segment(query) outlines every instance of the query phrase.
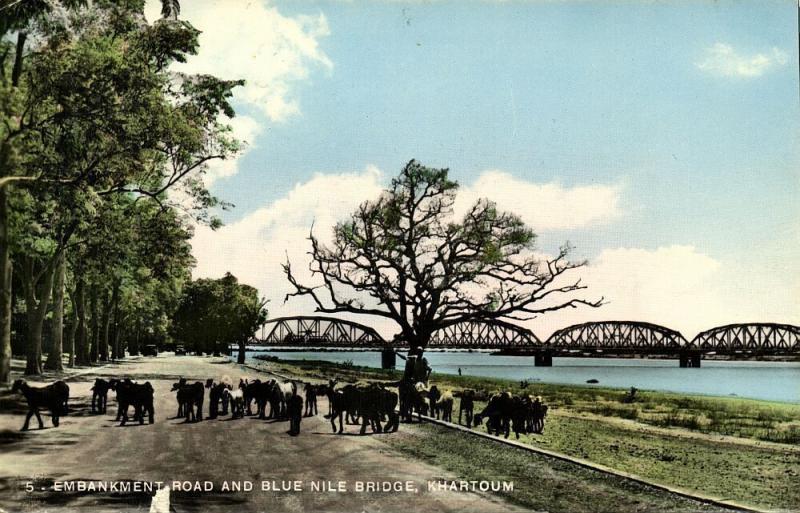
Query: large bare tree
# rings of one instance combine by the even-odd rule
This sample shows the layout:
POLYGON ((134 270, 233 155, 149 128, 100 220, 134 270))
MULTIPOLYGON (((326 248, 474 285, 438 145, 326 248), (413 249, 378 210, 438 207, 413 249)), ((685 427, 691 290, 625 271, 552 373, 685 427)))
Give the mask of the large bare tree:
POLYGON ((377 200, 364 202, 348 219, 335 225, 332 245, 325 245, 311 232, 310 270, 316 285, 301 284, 288 261, 283 268, 295 291, 285 296, 311 296, 318 312, 337 314, 366 314, 394 321, 401 328, 398 337, 418 351, 424 350, 434 331, 466 321, 528 320, 545 313, 577 306, 598 307, 603 301, 577 297, 575 293, 586 288, 579 280, 566 274, 586 263, 569 261, 569 245, 564 245, 553 258, 538 257, 534 252, 535 233, 516 214, 499 211, 493 202, 481 198, 458 220, 452 212, 459 184, 448 178, 448 169, 431 169, 412 160, 377 200))

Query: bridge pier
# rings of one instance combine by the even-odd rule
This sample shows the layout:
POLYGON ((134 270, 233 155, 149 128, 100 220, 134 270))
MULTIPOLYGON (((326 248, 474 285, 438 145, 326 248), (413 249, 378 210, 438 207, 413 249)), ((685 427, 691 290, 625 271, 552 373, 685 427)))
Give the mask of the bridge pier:
POLYGON ((552 353, 548 351, 542 351, 544 352, 539 352, 535 354, 535 367, 552 367, 552 353))
POLYGON ((386 348, 381 351, 381 369, 396 369, 396 354, 393 348, 386 348))
POLYGON ((679 366, 682 368, 701 368, 701 353, 680 353, 679 358, 679 366))

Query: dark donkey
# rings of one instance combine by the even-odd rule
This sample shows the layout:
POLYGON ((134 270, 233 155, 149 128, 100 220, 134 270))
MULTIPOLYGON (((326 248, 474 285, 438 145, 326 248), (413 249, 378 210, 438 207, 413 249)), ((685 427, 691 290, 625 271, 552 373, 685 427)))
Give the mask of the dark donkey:
POLYGON ((68 409, 69 387, 65 382, 61 381, 42 387, 32 387, 23 380, 19 379, 13 383, 11 393, 21 392, 26 399, 28 406, 28 410, 24 425, 20 430, 25 431, 29 429, 29 422, 32 416, 35 414, 39 424, 39 429, 43 429, 43 423, 38 409, 43 407, 50 410, 53 424, 55 427, 59 426, 59 417, 62 415, 67 415, 68 409))
POLYGON ((99 413, 106 413, 107 409, 107 396, 111 386, 111 382, 105 380, 98 377, 91 389, 93 393, 92 398, 91 409, 92 413, 98 412, 99 413))
POLYGON ((127 414, 129 406, 134 406, 134 420, 138 420, 140 425, 144 423, 144 416, 146 412, 150 416, 148 420, 150 424, 154 424, 154 405, 153 400, 154 394, 154 390, 152 386, 148 381, 143 384, 137 384, 126 378, 124 381, 112 380, 110 389, 115 391, 117 395, 118 409, 116 420, 122 421, 120 425, 124 426, 128 420, 127 414))
POLYGON ((179 411, 182 411, 185 416, 186 422, 192 422, 201 421, 203 417, 202 409, 204 400, 205 388, 203 383, 199 381, 191 384, 186 383, 182 377, 180 382, 173 384, 171 391, 177 391, 177 401, 179 405, 179 411))
POLYGON ((466 415, 466 424, 468 427, 472 427, 473 417, 474 411, 475 391, 471 389, 464 389, 460 395, 458 425, 462 424, 462 414, 466 415))
POLYGON ((484 419, 487 419, 487 433, 499 436, 503 434, 505 438, 508 438, 510 431, 511 420, 514 415, 514 397, 508 392, 503 392, 494 395, 489 400, 485 408, 479 413, 474 415, 474 426, 480 425, 484 419))
POLYGON ((220 414, 220 402, 222 405, 221 415, 227 415, 228 411, 228 395, 223 392, 229 388, 225 383, 214 383, 213 378, 206 379, 206 386, 209 390, 209 419, 216 419, 220 414))

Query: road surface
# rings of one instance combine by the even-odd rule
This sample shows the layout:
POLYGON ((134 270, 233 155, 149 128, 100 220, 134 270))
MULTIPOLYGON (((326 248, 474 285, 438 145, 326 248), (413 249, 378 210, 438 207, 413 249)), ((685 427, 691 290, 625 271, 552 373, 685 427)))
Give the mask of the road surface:
MULTIPOLYGON (((266 421, 248 417, 231 421, 229 417, 189 424, 175 417, 177 406, 170 385, 180 377, 199 380, 229 376, 237 382, 242 376, 257 377, 257 372, 241 368, 221 358, 161 355, 155 358, 132 359, 90 370, 70 380, 71 414, 61 419, 61 427, 53 428, 48 414, 43 416, 46 429, 39 430, 34 416, 30 432, 20 433, 25 411, 20 399, 5 392, 0 397, 0 510, 11 511, 139 511, 210 512, 217 511, 262 512, 477 512, 488 513, 520 510, 487 493, 466 491, 427 491, 427 481, 459 479, 438 467, 402 456, 385 444, 384 439, 394 434, 356 436, 357 427, 349 426, 351 436, 332 435, 329 422, 321 416, 303 419, 300 437, 287 436, 288 422, 266 421), (91 384, 96 377, 129 377, 142 382, 149 379, 155 389, 156 422, 152 425, 131 423, 121 428, 114 420, 116 405, 113 392, 109 393, 108 414, 100 415, 90 413, 91 384), (391 484, 413 482, 418 490, 357 492, 354 487, 367 481, 391 484), (135 487, 159 482, 172 489, 161 493, 154 503, 152 491, 134 491, 135 487), (214 487, 209 491, 175 490, 174 481, 182 481, 184 486, 214 487), (227 480, 230 487, 254 485, 252 491, 221 490, 227 480), (272 488, 301 487, 300 491, 262 491, 262 485, 272 488), (77 489, 89 485, 109 487, 107 491, 77 489), (312 491, 312 486, 335 489, 330 491, 312 491), (336 491, 341 481, 346 491, 336 491)), ((320 411, 328 411, 324 401, 320 400, 320 411)))

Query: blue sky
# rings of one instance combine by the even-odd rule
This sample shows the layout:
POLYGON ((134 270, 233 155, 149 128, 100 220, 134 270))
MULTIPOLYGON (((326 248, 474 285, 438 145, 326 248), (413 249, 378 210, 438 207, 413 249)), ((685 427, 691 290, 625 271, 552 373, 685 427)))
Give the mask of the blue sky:
MULTIPOLYGON (((618 192, 618 212, 605 221, 541 231, 540 246, 550 252, 567 238, 578 247, 578 256, 594 259, 621 248, 658 252, 659 248, 686 247, 724 267, 717 282, 742 280, 758 288, 779 287, 784 302, 775 306, 776 317, 800 320, 800 310, 790 298, 800 296, 797 262, 800 257, 800 96, 798 84, 797 5, 791 1, 645 2, 291 2, 260 3, 257 12, 244 10, 245 17, 265 19, 264 32, 287 29, 285 38, 263 44, 248 40, 261 37, 243 25, 225 30, 204 25, 223 9, 219 3, 199 2, 205 17, 194 18, 189 4, 183 14, 210 37, 240 34, 242 52, 254 52, 244 75, 254 75, 253 66, 278 66, 263 78, 276 81, 279 98, 293 105, 282 115, 271 115, 259 101, 268 96, 246 93, 237 100, 239 116, 252 120, 250 146, 228 174, 213 181, 212 191, 238 206, 224 218, 233 227, 319 176, 364 172, 369 167, 381 170, 379 182, 384 183, 412 157, 432 166, 451 168, 452 175, 465 185, 475 184, 487 170, 499 170, 520 181, 570 188, 591 185, 614 187, 618 192), (298 30, 308 37, 296 43, 297 56, 287 58, 298 30), (280 62, 270 61, 270 49, 280 62)), ((200 53, 210 67, 225 57, 200 53)), ((246 77, 255 91, 261 76, 246 77)), ((719 310, 748 311, 746 304, 719 310)), ((240 71, 228 62, 226 71, 240 71)))
POLYGON ((566 185, 599 182, 624 182, 633 217, 623 233, 616 228, 604 236, 649 247, 684 239, 714 252, 751 251, 753 245, 800 218, 798 163, 800 159, 796 28, 796 10, 790 2, 722 2, 600 5, 574 2, 538 4, 450 3, 429 4, 295 2, 277 5, 286 15, 323 12, 332 32, 320 44, 335 66, 332 70, 312 69, 310 79, 295 90, 303 113, 282 123, 271 123, 253 151, 243 157, 236 177, 218 182, 214 191, 238 204, 228 219, 234 220, 318 172, 360 169, 370 162, 391 174, 412 157, 430 165, 450 167, 456 178, 467 182, 484 169, 497 168, 537 181, 559 181, 566 185), (747 54, 777 47, 790 55, 788 64, 757 78, 721 78, 696 69, 704 49, 721 40, 747 54))

